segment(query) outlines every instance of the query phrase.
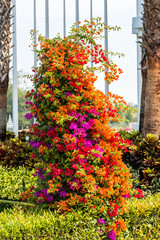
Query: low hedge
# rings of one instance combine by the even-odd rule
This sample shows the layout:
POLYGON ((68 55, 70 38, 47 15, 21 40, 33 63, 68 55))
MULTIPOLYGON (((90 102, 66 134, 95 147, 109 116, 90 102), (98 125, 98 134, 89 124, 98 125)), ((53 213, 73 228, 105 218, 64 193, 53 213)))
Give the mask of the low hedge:
POLYGON ((10 239, 14 240, 14 239, 18 240, 22 239, 29 240, 41 240, 39 239, 47 240, 51 239, 58 240, 63 239, 61 240, 71 239, 75 240, 82 239, 95 240, 102 239, 97 229, 97 221, 92 219, 93 218, 86 213, 82 214, 81 212, 69 213, 66 216, 55 213, 48 211, 41 211, 38 213, 32 213, 26 212, 19 207, 16 207, 12 210, 8 210, 0 213, 0 239, 3 240, 10 239))
POLYGON ((36 177, 33 177, 33 173, 36 171, 33 169, 31 170, 25 167, 20 166, 20 167, 8 169, 7 167, 4 167, 0 165, 0 199, 7 199, 18 200, 19 198, 19 194, 24 191, 30 188, 31 188, 32 185, 36 185, 36 177))
POLYGON ((156 240, 160 239, 160 193, 148 196, 143 199, 137 199, 131 198, 133 199, 128 200, 128 206, 129 212, 125 214, 124 218, 127 223, 128 228, 127 231, 119 236, 119 240, 130 240, 134 239, 139 240, 156 240))
MULTIPOLYGON (((39 239, 47 240, 51 239, 56 240, 63 240, 72 239, 76 240, 107 239, 105 235, 103 239, 99 230, 96 221, 92 219, 92 216, 87 213, 78 212, 68 213, 64 215, 47 211, 41 210, 38 212, 31 210, 24 210, 21 206, 17 206, 11 210, 5 210, 0 213, 0 239, 3 240, 7 239, 18 240, 22 239, 26 240, 39 239)), ((137 199, 133 198, 128 200, 128 204, 129 212, 124 215, 125 219, 128 224, 128 228, 126 232, 120 234, 116 239, 119 240, 151 240, 160 239, 160 193, 148 196, 143 199, 137 199)))

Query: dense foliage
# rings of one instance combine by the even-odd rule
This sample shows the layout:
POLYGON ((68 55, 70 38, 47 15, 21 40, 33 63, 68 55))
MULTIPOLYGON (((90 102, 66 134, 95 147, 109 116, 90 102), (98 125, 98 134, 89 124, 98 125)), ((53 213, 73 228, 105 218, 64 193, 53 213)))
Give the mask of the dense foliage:
MULTIPOLYGON (((22 166, 26 166, 30 168, 33 168, 35 164, 35 161, 36 160, 32 159, 32 155, 31 157, 32 151, 31 145, 25 142, 21 142, 18 138, 9 138, 11 139, 4 141, 6 142, 0 142, 0 165, 2 166, 6 166, 11 168, 14 167, 22 166)), ((8 135, 7 133, 8 139, 10 134, 8 135)))
MULTIPOLYGON (((93 239, 97 240, 100 239, 106 239, 106 234, 102 238, 101 231, 102 226, 97 224, 97 222, 92 215, 87 215, 89 214, 81 211, 82 210, 66 213, 66 216, 44 210, 37 212, 29 210, 24 210, 22 206, 18 206, 11 210, 6 210, 0 213, 0 239, 4 240, 9 239, 14 239, 18 240, 23 239, 27 240, 51 239, 55 240, 60 239, 64 240, 67 239, 79 240, 84 239, 88 240, 93 239)), ((120 236, 117 237, 118 240, 126 240, 130 239, 143 240, 141 239, 148 240, 147 239, 151 240, 160 239, 160 227, 159 223, 160 215, 160 194, 156 194, 143 199, 138 199, 134 198, 127 201, 128 211, 123 217, 127 223, 128 228, 126 232, 121 232, 120 236)))
POLYGON ((14 133, 10 131, 6 131, 6 140, 8 140, 14 138, 15 138, 15 134, 14 133))
POLYGON ((128 208, 128 212, 124 214, 125 221, 127 222, 127 231, 121 234, 119 238, 121 240, 133 239, 140 240, 144 239, 145 240, 150 239, 148 240, 160 239, 160 193, 156 193, 158 194, 149 195, 146 197, 142 199, 133 198, 129 200, 127 204, 128 208))
POLYGON ((19 200, 19 195, 27 189, 32 187, 32 185, 36 185, 36 178, 32 177, 35 171, 33 168, 32 170, 25 167, 20 166, 15 168, 13 167, 9 169, 6 167, 4 167, 0 166, 0 180, 1 178, 0 185, 0 199, 4 199, 19 200))
POLYGON ((124 152, 122 158, 125 163, 132 169, 133 177, 139 181, 134 181, 134 184, 139 186, 145 190, 149 190, 154 193, 155 192, 160 191, 160 140, 153 134, 148 134, 144 139, 138 130, 136 133, 135 131, 131 132, 128 132, 123 130, 119 133, 126 139, 132 141, 135 145, 135 147, 131 149, 129 146, 130 150, 131 151, 124 152))
POLYGON ((129 170, 122 161, 120 149, 124 147, 124 140, 108 126, 109 121, 117 118, 116 113, 119 110, 114 106, 118 101, 123 102, 122 98, 109 93, 109 96, 105 96, 102 92, 96 90, 93 84, 97 79, 94 72, 98 70, 105 72, 105 79, 108 83, 118 79, 119 75, 122 71, 107 58, 106 51, 103 50, 101 45, 97 44, 96 40, 101 33, 103 25, 98 18, 90 23, 88 21, 77 30, 74 26, 69 36, 63 39, 58 37, 51 40, 40 37, 40 49, 37 53, 40 63, 32 79, 34 87, 26 96, 32 99, 27 103, 30 105, 31 113, 26 115, 26 118, 36 117, 37 123, 32 126, 31 131, 34 136, 34 140, 30 143, 33 148, 33 152, 32 157, 40 162, 34 176, 38 176, 38 187, 33 188, 22 195, 22 199, 29 199, 43 206, 49 206, 61 213, 71 212, 77 209, 90 213, 102 230, 102 235, 107 233, 109 239, 115 239, 116 234, 127 228, 121 214, 126 210, 126 201, 125 197, 129 192, 131 187, 129 170), (89 69, 90 55, 95 65, 93 69, 89 69))

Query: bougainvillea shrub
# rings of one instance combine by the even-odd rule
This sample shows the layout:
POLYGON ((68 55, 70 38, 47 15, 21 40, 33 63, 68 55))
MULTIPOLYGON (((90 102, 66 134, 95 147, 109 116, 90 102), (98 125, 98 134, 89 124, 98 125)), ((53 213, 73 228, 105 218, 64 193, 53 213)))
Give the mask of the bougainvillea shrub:
POLYGON ((117 66, 108 60, 106 53, 102 48, 102 46, 96 43, 96 39, 101 35, 103 25, 98 17, 91 22, 87 21, 77 29, 73 27, 68 37, 61 39, 59 36, 51 40, 43 37, 39 37, 40 45, 40 50, 36 51, 40 63, 32 78, 34 88, 26 95, 32 99, 29 103, 31 113, 26 116, 28 118, 35 117, 37 122, 32 126, 31 131, 34 136, 32 143, 33 151, 32 157, 39 161, 39 166, 35 172, 35 176, 39 176, 38 184, 38 188, 33 187, 22 195, 22 199, 28 198, 38 204, 55 209, 60 213, 64 214, 73 210, 78 209, 89 212, 97 222, 97 228, 101 227, 100 235, 104 233, 108 235, 108 239, 114 239, 121 231, 126 229, 126 225, 121 216, 126 207, 126 197, 131 187, 129 171, 126 166, 122 161, 121 154, 121 148, 124 148, 124 140, 108 126, 110 119, 117 119, 117 114, 118 109, 114 108, 116 101, 123 102, 122 98, 110 93, 106 96, 94 87, 94 83, 97 79, 94 71, 99 70, 105 72, 105 80, 109 83, 117 79, 122 70, 117 68, 117 66), (94 68, 89 68, 91 55, 94 63, 94 68))

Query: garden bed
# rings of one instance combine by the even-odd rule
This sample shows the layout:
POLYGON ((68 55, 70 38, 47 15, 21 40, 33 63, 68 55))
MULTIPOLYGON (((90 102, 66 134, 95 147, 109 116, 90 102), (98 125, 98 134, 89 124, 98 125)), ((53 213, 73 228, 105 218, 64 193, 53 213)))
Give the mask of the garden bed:
MULTIPOLYGON (((97 222, 88 213, 84 213, 80 211, 71 213, 67 213, 66 215, 58 214, 58 213, 45 210, 26 210, 21 206, 15 205, 13 209, 4 210, 4 211, 0 213, 0 239, 4 240, 9 239, 23 239, 27 240, 38 239, 55 239, 53 240, 62 239, 72 239, 76 240, 81 239, 93 239, 97 240, 99 239, 103 239, 97 230, 97 222)), ((120 240, 130 239, 143 240, 147 239, 151 240, 156 239, 160 239, 160 193, 148 196, 143 199, 138 199, 134 198, 128 200, 128 207, 129 211, 124 216, 126 222, 128 227, 127 231, 120 234, 120 236, 116 238, 120 240)))

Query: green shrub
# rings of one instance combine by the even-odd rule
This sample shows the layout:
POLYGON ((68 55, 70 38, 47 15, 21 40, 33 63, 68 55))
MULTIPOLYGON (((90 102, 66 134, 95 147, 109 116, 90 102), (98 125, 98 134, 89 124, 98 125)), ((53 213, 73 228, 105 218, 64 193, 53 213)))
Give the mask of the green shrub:
POLYGON ((150 239, 156 240, 160 239, 160 194, 158 193, 154 195, 150 195, 143 199, 137 199, 135 198, 128 200, 128 204, 129 212, 125 214, 124 218, 127 223, 128 228, 126 232, 120 234, 119 238, 117 239, 122 240, 128 239, 130 240, 134 239, 139 240, 152 240, 150 239))
POLYGON ((26 209, 35 209, 36 207, 34 204, 26 202, 22 202, 18 200, 8 200, 0 199, 0 212, 1 212, 7 209, 10 209, 16 206, 23 206, 25 210, 26 209))
POLYGON ((0 200, 0 212, 1 212, 6 209, 14 207, 13 206, 13 204, 11 203, 1 202, 0 200))
POLYGON ((137 149, 134 155, 135 155, 135 160, 138 160, 140 157, 141 155, 142 159, 142 163, 140 169, 140 174, 141 172, 140 179, 140 180, 144 186, 148 188, 153 192, 160 191, 160 141, 156 136, 152 134, 148 134, 141 142, 137 144, 137 149))
MULTIPOLYGON (((106 236, 102 237, 100 234, 100 229, 103 229, 103 226, 98 226, 98 232, 97 229, 97 221, 94 220, 93 217, 86 212, 79 211, 65 214, 65 215, 54 212, 42 210, 38 211, 29 210, 25 210, 21 207, 16 206, 11 210, 5 210, 0 213, 0 239, 3 240, 10 239, 14 240, 23 239, 27 240, 46 239, 62 240, 70 239, 77 240, 79 239, 84 240, 86 239, 91 240, 106 239, 106 236)), ((119 240, 156 240, 160 239, 160 193, 154 195, 150 195, 143 199, 137 199, 135 198, 129 199, 127 204, 128 206, 129 212, 124 214, 124 218, 127 223, 128 228, 126 232, 120 234, 116 239, 119 240)))
POLYGON ((142 139, 142 134, 138 131, 133 130, 135 131, 120 130, 119 133, 122 137, 126 140, 132 141, 135 147, 128 145, 127 148, 128 151, 123 151, 123 153, 122 158, 124 163, 128 166, 135 170, 138 170, 140 167, 142 163, 142 157, 140 157, 140 162, 139 159, 137 159, 135 161, 135 155, 134 155, 136 152, 137 151, 136 146, 141 142, 143 138, 142 139))
POLYGON ((6 131, 6 140, 8 140, 12 138, 15 138, 15 134, 14 133, 10 131, 6 131))
POLYGON ((35 171, 34 169, 32 170, 27 169, 29 168, 23 167, 21 166, 17 168, 13 168, 9 169, 5 167, 0 166, 0 198, 3 199, 7 199, 18 200, 19 198, 19 194, 32 186, 36 184, 36 177, 33 177, 32 175, 35 171))
POLYGON ((134 131, 120 130, 119 131, 120 135, 124 137, 124 139, 126 139, 132 141, 134 145, 138 144, 136 143, 139 142, 143 139, 142 134, 138 131, 132 130, 134 131))
POLYGON ((11 167, 26 166, 30 168, 33 168, 35 163, 35 160, 33 160, 31 154, 32 154, 31 150, 32 148, 29 143, 22 142, 17 138, 15 139, 6 140, 5 142, 1 142, 0 145, 0 165, 5 166, 11 167))
POLYGON ((42 240, 52 239, 57 240, 64 239, 62 240, 71 239, 75 240, 82 239, 94 240, 103 239, 100 234, 100 227, 97 228, 97 221, 93 220, 92 216, 90 216, 86 213, 79 212, 67 213, 65 216, 61 214, 62 215, 48 211, 40 211, 39 213, 35 213, 25 212, 21 207, 17 207, 12 210, 8 210, 0 213, 0 239, 3 240, 10 239, 14 240, 14 239, 18 240, 19 239, 32 240, 32 239, 36 240, 44 239, 42 240))
POLYGON ((160 140, 153 134, 148 134, 144 139, 138 131, 128 132, 123 130, 119 132, 125 139, 134 141, 135 146, 135 150, 130 149, 130 151, 126 152, 123 153, 123 158, 122 156, 123 161, 127 166, 131 168, 131 171, 133 175, 134 182, 134 186, 137 187, 137 186, 142 188, 145 190, 149 189, 152 193, 159 191, 160 191, 160 140))

